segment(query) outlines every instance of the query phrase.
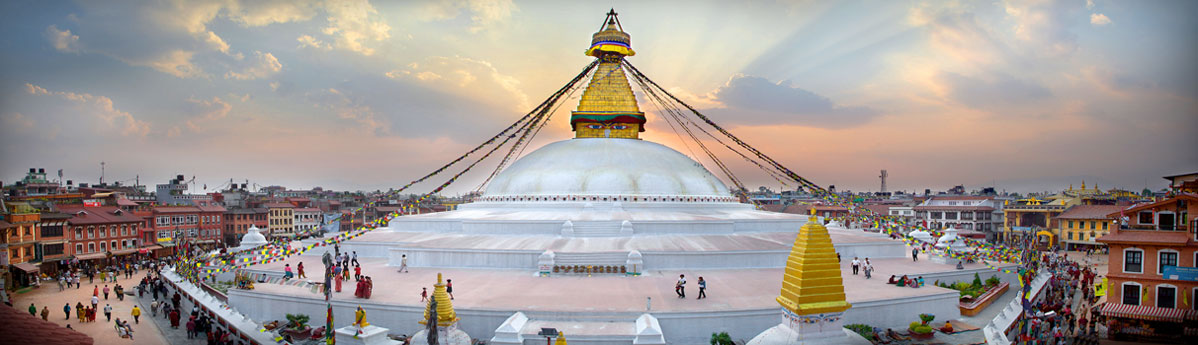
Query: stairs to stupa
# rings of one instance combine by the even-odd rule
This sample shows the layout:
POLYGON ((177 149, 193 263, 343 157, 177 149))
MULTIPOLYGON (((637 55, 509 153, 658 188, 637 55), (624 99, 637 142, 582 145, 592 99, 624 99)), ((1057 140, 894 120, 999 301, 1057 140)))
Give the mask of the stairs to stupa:
POLYGON ((557 252, 554 258, 554 264, 559 265, 589 265, 600 266, 604 265, 623 266, 627 263, 628 257, 628 252, 587 252, 579 253, 557 252))
POLYGON ((573 224, 573 236, 578 237, 614 237, 621 236, 621 221, 575 221, 573 224))

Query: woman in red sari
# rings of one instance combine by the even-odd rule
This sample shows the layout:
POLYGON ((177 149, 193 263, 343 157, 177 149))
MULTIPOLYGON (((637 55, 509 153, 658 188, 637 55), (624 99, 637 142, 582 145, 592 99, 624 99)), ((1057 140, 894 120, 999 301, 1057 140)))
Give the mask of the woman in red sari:
POLYGON ((363 294, 364 298, 368 299, 371 297, 373 288, 373 282, 371 278, 366 276, 363 282, 364 288, 363 294))

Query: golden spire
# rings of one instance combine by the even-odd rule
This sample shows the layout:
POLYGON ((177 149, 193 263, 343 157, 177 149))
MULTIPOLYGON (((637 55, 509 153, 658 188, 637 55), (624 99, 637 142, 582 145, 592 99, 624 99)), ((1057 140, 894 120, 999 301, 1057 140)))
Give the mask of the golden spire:
POLYGON ((798 315, 843 312, 852 306, 846 302, 840 267, 827 228, 817 222, 813 208, 806 224, 801 227, 784 271, 783 284, 780 295, 776 300, 782 306, 798 315))
POLYGON ((623 57, 636 54, 630 47, 630 36, 622 30, 614 9, 607 14, 604 27, 593 35, 591 45, 585 54, 600 59, 600 63, 591 77, 591 81, 584 91, 577 109, 571 116, 571 127, 576 133, 576 138, 621 138, 638 139, 640 132, 644 131, 645 115, 640 110, 621 64, 623 57))
MULTIPOLYGON (((436 299, 437 307, 437 323, 439 327, 446 327, 456 323, 458 319, 452 305, 452 301, 446 290, 446 286, 442 281, 442 273, 437 273, 437 282, 434 286, 433 298, 429 300, 429 304, 436 299)), ((426 309, 423 317, 419 324, 426 324, 429 316, 429 305, 426 304, 426 309)))

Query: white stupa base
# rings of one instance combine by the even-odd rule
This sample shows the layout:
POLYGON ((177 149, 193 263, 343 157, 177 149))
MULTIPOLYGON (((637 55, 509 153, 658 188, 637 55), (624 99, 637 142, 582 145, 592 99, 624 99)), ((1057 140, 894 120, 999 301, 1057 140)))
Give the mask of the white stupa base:
POLYGON ((401 343, 397 341, 387 338, 388 329, 371 325, 360 329, 361 333, 359 333, 359 327, 350 325, 336 329, 335 338, 337 344, 348 345, 396 345, 401 343))
POLYGON ((854 332, 843 327, 843 313, 835 313, 808 315, 798 315, 788 309, 782 308, 782 323, 759 334, 750 341, 747 345, 786 344, 870 344, 870 342, 854 332))
MULTIPOLYGON (((465 332, 456 327, 438 328, 438 343, 444 345, 470 345, 472 342, 471 337, 465 332)), ((421 330, 414 334, 410 339, 410 345, 428 345, 427 338, 427 330, 421 330)))

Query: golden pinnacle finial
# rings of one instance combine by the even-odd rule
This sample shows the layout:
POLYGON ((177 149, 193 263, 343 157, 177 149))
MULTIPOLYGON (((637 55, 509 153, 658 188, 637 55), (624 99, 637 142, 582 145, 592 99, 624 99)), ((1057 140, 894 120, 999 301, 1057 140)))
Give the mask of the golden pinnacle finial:
POLYGON ((437 276, 437 283, 435 284, 439 285, 443 284, 442 275, 442 273, 438 273, 437 276))

